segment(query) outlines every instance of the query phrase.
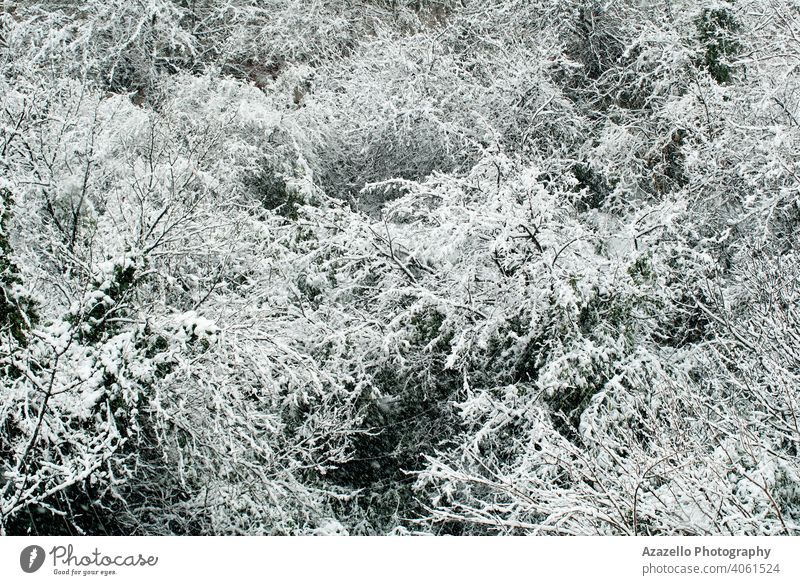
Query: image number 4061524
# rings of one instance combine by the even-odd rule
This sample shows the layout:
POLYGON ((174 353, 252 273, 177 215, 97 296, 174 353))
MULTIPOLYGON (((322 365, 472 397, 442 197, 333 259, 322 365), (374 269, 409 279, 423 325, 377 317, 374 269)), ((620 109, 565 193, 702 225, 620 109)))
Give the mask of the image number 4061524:
POLYGON ((20 565, 22 570, 27 573, 33 573, 40 569, 45 560, 45 552, 43 548, 37 545, 30 545, 23 549, 20 555, 20 565))

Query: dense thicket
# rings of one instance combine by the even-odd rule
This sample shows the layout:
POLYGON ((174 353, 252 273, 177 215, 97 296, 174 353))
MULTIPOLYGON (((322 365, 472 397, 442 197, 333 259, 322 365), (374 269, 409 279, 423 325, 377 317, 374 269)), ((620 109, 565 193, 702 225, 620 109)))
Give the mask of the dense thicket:
POLYGON ((800 258, 797 245, 800 228, 800 3, 796 0, 619 0, 141 0, 3 0, 0 29, 0 534, 96 534, 787 534, 800 532, 800 258))

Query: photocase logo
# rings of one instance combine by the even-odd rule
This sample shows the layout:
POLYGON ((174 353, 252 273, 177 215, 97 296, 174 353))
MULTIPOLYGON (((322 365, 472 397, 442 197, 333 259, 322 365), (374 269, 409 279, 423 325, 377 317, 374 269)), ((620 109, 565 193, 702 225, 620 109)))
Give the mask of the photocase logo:
POLYGON ((43 548, 37 545, 30 545, 23 549, 20 555, 20 565, 23 571, 27 573, 33 573, 40 569, 45 560, 45 552, 43 548))

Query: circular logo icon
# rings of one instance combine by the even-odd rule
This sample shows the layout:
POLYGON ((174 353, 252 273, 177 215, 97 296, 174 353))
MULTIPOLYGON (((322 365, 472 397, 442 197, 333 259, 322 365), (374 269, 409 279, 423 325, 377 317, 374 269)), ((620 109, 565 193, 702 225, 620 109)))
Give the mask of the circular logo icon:
POLYGON ((30 545, 23 549, 20 555, 20 565, 23 571, 27 573, 33 573, 40 569, 45 560, 45 552, 43 548, 37 545, 30 545))

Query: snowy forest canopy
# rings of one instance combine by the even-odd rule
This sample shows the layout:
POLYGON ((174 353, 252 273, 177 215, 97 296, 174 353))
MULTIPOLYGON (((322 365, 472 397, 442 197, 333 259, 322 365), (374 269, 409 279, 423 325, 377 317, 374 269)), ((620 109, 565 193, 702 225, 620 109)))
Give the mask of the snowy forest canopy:
POLYGON ((800 534, 800 155, 800 0, 2 0, 0 34, 0 534, 800 534))

